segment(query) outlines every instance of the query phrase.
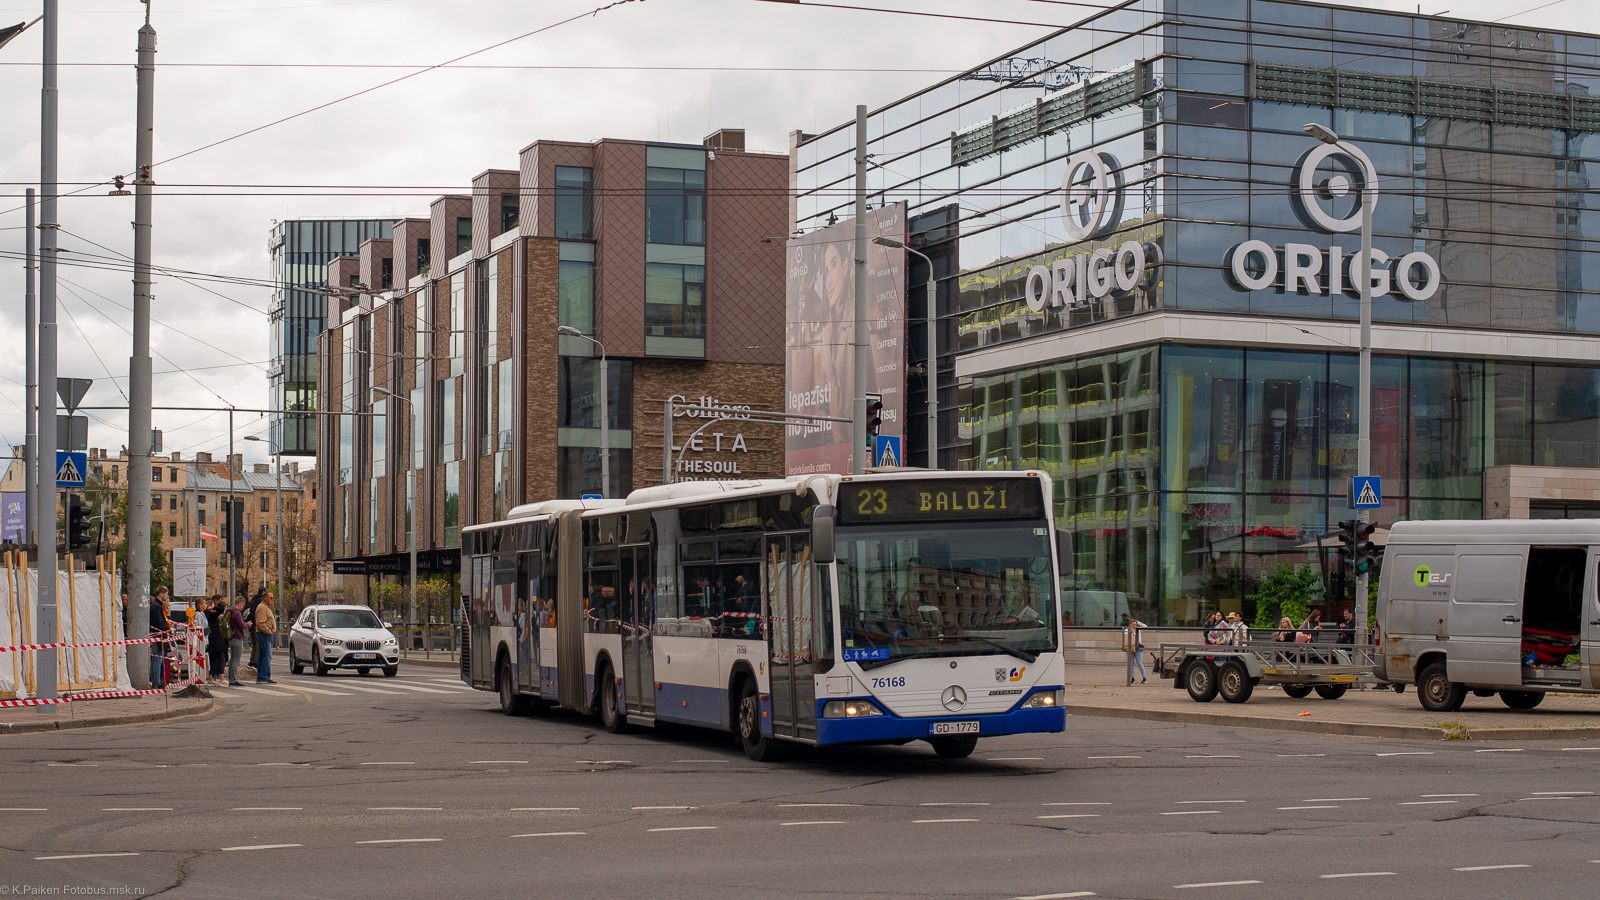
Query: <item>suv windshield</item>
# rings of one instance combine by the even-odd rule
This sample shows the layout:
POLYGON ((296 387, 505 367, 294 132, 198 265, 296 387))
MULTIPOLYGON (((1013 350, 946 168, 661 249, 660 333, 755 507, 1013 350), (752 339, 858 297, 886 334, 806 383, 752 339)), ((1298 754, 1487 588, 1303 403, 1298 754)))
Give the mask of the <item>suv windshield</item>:
POLYGON ((337 629, 348 628, 379 628, 383 626, 375 614, 371 610, 363 609, 361 610, 334 610, 320 611, 317 615, 317 625, 321 628, 337 629))
POLYGON ((889 660, 911 656, 992 654, 998 652, 1032 655, 1056 649, 1056 635, 1048 529, 1042 521, 840 528, 837 535, 841 617, 844 643, 841 656, 847 660, 889 660))

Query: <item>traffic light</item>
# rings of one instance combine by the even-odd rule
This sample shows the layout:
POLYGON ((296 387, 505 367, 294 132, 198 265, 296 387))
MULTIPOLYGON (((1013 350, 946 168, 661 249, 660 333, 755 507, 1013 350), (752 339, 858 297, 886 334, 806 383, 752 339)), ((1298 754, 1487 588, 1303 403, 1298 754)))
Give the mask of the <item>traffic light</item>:
POLYGON ((1356 522, 1352 534, 1351 548, 1350 552, 1354 570, 1358 573, 1364 573, 1368 571, 1376 564, 1378 553, 1376 545, 1371 538, 1376 528, 1375 524, 1356 522))
POLYGON ((1355 563, 1354 547, 1356 542, 1356 532, 1361 523, 1355 519, 1339 521, 1336 535, 1338 542, 1339 558, 1347 566, 1353 567, 1355 563))
POLYGON ((226 519, 226 552, 236 560, 242 559, 244 547, 243 512, 244 501, 235 499, 231 502, 223 501, 227 508, 226 519))
POLYGON ((883 401, 881 394, 866 393, 867 400, 866 409, 866 428, 869 438, 875 438, 879 433, 882 422, 883 401))
POLYGON ((66 520, 67 527, 66 546, 69 551, 86 547, 91 543, 90 530, 90 505, 77 494, 68 494, 66 505, 66 520))

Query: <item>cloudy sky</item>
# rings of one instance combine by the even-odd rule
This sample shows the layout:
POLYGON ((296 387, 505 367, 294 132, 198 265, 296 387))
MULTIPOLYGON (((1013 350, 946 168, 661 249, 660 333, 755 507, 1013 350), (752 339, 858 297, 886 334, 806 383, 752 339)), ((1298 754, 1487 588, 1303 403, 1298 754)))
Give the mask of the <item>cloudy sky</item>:
MULTIPOLYGON (((162 267, 248 279, 268 277, 267 234, 275 218, 424 216, 431 196, 468 189, 470 177, 490 167, 516 168, 517 150, 540 138, 587 141, 607 137, 695 142, 719 127, 745 127, 751 149, 782 151, 790 129, 821 130, 849 119, 857 102, 876 107, 1091 14, 1090 4, 1023 0, 837 0, 838 4, 933 11, 1038 24, 1002 24, 736 0, 633 0, 600 12, 179 159, 156 169, 154 261, 162 267), (357 197, 321 186, 368 186, 357 197)), ((533 32, 602 5, 596 0, 157 0, 153 22, 158 32, 155 157, 160 162, 439 63, 533 32)), ((170 277, 157 280, 153 316, 157 406, 266 407, 267 289, 257 286, 211 282, 209 291, 170 277)), ((136 33, 145 8, 136 0, 61 0, 60 168, 64 191, 132 170, 136 33)), ((40 27, 0 49, 0 249, 0 415, 0 454, 23 438, 23 269, 22 188, 38 178, 40 27)), ((63 265, 60 292, 60 375, 96 379, 85 405, 125 406, 132 287, 127 272, 63 265)), ((97 187, 60 202, 64 248, 112 258, 131 253, 132 202, 97 187)), ((1600 5, 1575 0, 1451 1, 1451 16, 1600 31, 1600 5)), ((168 450, 226 452, 227 416, 192 412, 156 412, 168 450)), ((90 445, 116 452, 127 443, 124 411, 91 412, 90 445)), ((0 26, 37 17, 40 0, 0 0, 0 26)), ((240 413, 236 434, 265 433, 265 421, 240 413)), ((1414 9, 1416 4, 1379 0, 1356 5, 1414 9)), ((263 459, 265 444, 246 444, 247 457, 263 459)))

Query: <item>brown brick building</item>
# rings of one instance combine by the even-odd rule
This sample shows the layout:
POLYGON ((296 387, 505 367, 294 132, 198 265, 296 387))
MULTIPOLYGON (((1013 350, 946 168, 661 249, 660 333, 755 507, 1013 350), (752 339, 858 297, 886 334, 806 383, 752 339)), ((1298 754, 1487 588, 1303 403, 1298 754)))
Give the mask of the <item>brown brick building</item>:
POLYGON ((541 140, 521 150, 517 169, 491 169, 473 178, 471 194, 437 197, 425 217, 397 221, 391 239, 366 241, 358 254, 329 263, 328 284, 355 288, 353 296, 331 299, 319 353, 319 394, 329 415, 321 416, 321 541, 325 559, 364 563, 369 575, 405 572, 409 524, 415 511, 419 565, 425 571, 453 571, 461 527, 498 518, 520 503, 603 492, 618 498, 632 489, 661 483, 667 462, 663 439, 665 402, 714 405, 727 411, 717 415, 680 410, 673 429, 677 478, 782 477, 783 441, 779 427, 740 422, 737 409, 783 409, 784 260, 780 236, 787 232, 788 157, 746 151, 741 132, 723 130, 698 147, 610 139, 584 144, 541 140), (610 487, 601 484, 602 408, 610 447, 610 487), (600 345, 606 358, 607 398, 600 398, 600 345))

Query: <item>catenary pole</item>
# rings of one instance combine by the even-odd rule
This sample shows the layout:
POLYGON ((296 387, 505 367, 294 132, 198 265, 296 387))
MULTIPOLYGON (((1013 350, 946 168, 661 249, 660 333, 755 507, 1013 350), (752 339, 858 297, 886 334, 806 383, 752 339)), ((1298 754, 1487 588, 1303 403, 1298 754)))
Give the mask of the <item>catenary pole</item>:
MULTIPOLYGON (((1359 403, 1357 476, 1371 475, 1371 432, 1372 416, 1371 403, 1372 211, 1376 198, 1376 172, 1364 166, 1361 202, 1361 249, 1359 325, 1360 335, 1358 389, 1359 403)), ((1364 646, 1368 643, 1369 577, 1368 572, 1358 572, 1356 580, 1356 642, 1364 646)), ((1357 510, 1359 520, 1364 523, 1372 520, 1371 510, 1357 510)), ((1359 160, 1361 156, 1346 149, 1348 155, 1359 160)))
MULTIPOLYGON (((37 427, 40 464, 36 465, 37 519, 37 548, 39 588, 35 640, 47 643, 56 641, 57 501, 54 454, 57 444, 56 394, 57 364, 57 277, 56 258, 58 239, 58 74, 59 0, 44 0, 41 132, 40 280, 38 326, 38 398, 37 427)), ((37 699, 56 698, 58 652, 38 653, 36 669, 37 699)))
POLYGON ((25 331, 24 335, 26 376, 25 399, 25 433, 24 452, 26 509, 24 519, 23 534, 17 539, 18 543, 31 543, 36 535, 39 478, 36 471, 41 457, 38 442, 37 394, 38 390, 36 333, 38 327, 37 266, 37 230, 34 188, 25 190, 25 331))
POLYGON ((867 435, 866 415, 869 366, 867 334, 867 264, 866 173, 867 107, 859 104, 856 109, 855 150, 854 311, 854 323, 852 335, 853 363, 852 395, 851 474, 863 474, 869 453, 864 443, 867 435))
MULTIPOLYGON (((136 73, 136 164, 134 176, 134 274, 132 338, 129 385, 129 466, 128 522, 129 550, 127 564, 131 608, 129 612, 130 636, 148 637, 151 584, 151 461, 153 374, 150 340, 152 287, 151 264, 154 60, 156 35, 150 23, 147 3, 145 21, 138 32, 138 51, 136 73)), ((139 687, 147 687, 149 644, 132 644, 128 655, 130 676, 139 687)))

